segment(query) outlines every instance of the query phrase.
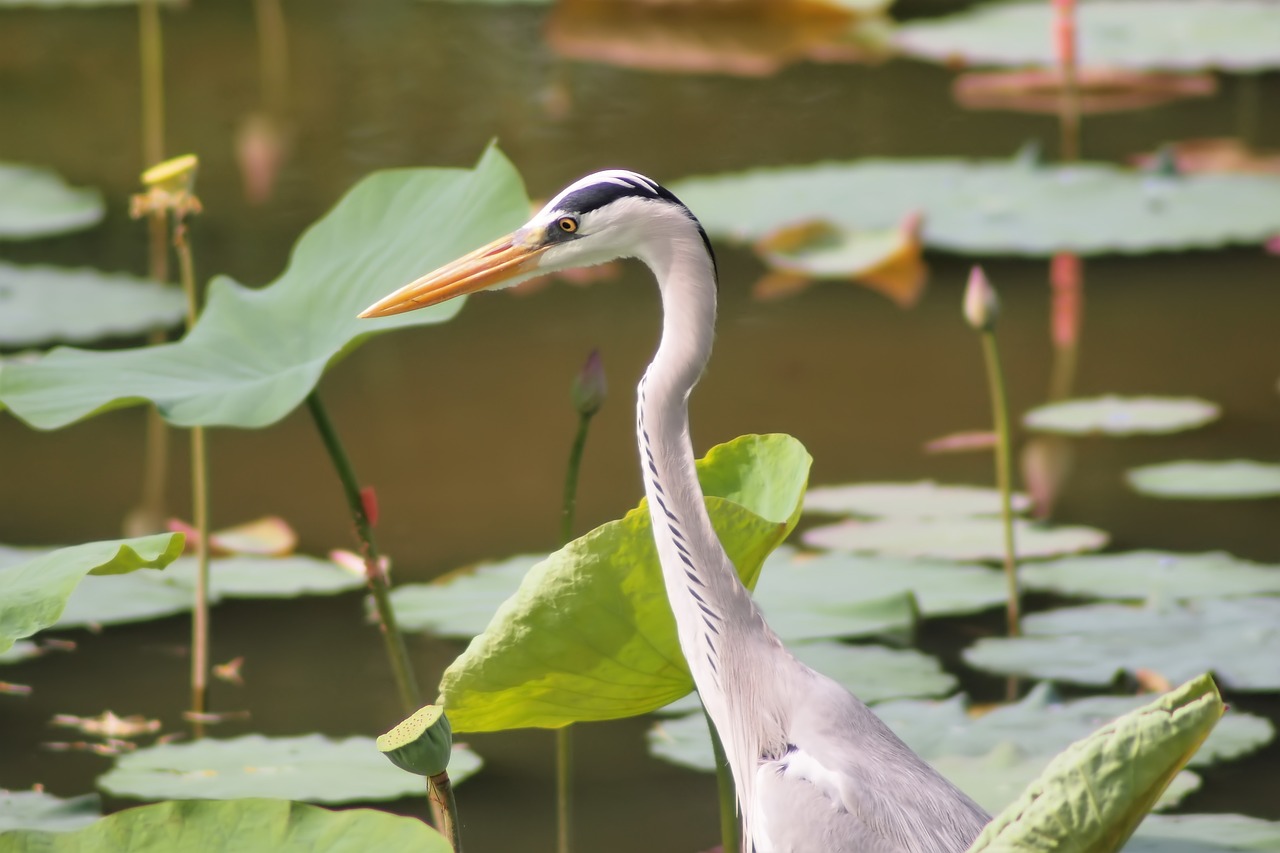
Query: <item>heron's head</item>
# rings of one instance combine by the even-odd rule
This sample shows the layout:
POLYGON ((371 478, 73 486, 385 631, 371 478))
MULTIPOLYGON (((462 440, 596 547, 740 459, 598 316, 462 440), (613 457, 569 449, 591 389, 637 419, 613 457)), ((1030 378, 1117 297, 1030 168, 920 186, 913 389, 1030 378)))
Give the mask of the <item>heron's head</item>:
POLYGON ((654 180, 626 170, 609 170, 590 174, 564 189, 519 229, 396 290, 361 313, 359 317, 381 317, 438 304, 452 298, 485 289, 504 288, 539 274, 602 263, 616 258, 639 257, 654 267, 662 254, 690 244, 713 258, 705 232, 682 202, 654 180))

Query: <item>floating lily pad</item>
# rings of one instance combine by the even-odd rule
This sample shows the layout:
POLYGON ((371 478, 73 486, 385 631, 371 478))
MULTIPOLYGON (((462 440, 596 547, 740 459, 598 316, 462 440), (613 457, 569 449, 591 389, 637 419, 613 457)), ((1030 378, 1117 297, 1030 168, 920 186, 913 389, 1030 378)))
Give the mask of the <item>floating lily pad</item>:
POLYGON ((1217 419, 1221 409, 1214 403, 1194 398, 1104 396, 1091 399, 1068 400, 1039 407, 1026 413, 1023 424, 1030 429, 1072 435, 1102 434, 1122 436, 1140 434, 1165 434, 1198 428, 1217 419))
MULTIPOLYGON (((193 596, 190 588, 156 582, 141 576, 129 575, 122 577, 101 578, 89 576, 81 583, 70 597, 61 616, 52 627, 56 630, 90 627, 97 627, 157 619, 190 611, 193 606, 193 596)), ((211 596, 211 605, 217 599, 211 596)))
POLYGON ((1182 461, 1145 466, 1128 470, 1126 477, 1130 485, 1140 493, 1154 497, 1177 499, 1230 500, 1280 497, 1280 464, 1245 460, 1225 461, 1182 461))
MULTIPOLYGON (((806 495, 804 512, 868 517, 927 518, 961 516, 992 516, 1001 514, 1002 499, 999 490, 975 486, 941 484, 931 481, 922 481, 914 483, 865 483, 811 488, 806 495)), ((1025 512, 1030 506, 1030 499, 1024 494, 1013 494, 1014 512, 1025 512)))
POLYGON ((0 240, 37 238, 80 230, 94 225, 102 219, 104 212, 102 197, 96 190, 70 187, 51 170, 23 165, 0 163, 0 240))
POLYGON ((1025 565, 1018 573, 1024 589, 1045 591, 1074 596, 1136 600, 1155 599, 1224 598, 1280 593, 1280 566, 1265 566, 1240 559, 1224 552, 1186 554, 1152 551, 1136 551, 1124 553, 1082 556, 1025 565))
POLYGON ((60 798, 41 791, 0 791, 0 834, 20 829, 59 832, 76 829, 89 824, 101 817, 101 799, 96 793, 67 799, 60 798))
MULTIPOLYGON (((1280 66, 1280 11, 1268 0, 1087 0, 1076 5, 1076 24, 1079 60, 1082 65, 1133 69, 1259 71, 1280 66)), ((953 65, 959 63, 988 66, 1056 65, 1053 43, 1053 8, 1040 2, 986 3, 947 17, 903 23, 893 38, 894 45, 909 54, 953 65)))
MULTIPOLYGON (((98 780, 101 789, 115 796, 136 799, 225 799, 269 796, 309 802, 336 804, 361 801, 382 801, 423 794, 422 780, 391 765, 377 750, 373 738, 353 737, 337 741, 318 734, 273 738, 254 734, 226 740, 207 738, 192 742, 155 745, 120 755, 114 768, 98 780)), ((467 748, 458 746, 448 769, 454 784, 475 773, 481 760, 467 748)))
POLYGON ((1105 164, 1039 165, 1018 160, 874 159, 767 169, 683 180, 671 186, 712 235, 751 242, 786 224, 821 219, 845 229, 889 229, 912 210, 923 213, 922 239, 927 247, 980 255, 1003 254, 1046 256, 1062 252, 1087 255, 1213 248, 1233 244, 1260 245, 1280 230, 1280 176, 1205 175, 1164 178, 1105 164))
POLYGON ((1241 691, 1280 690, 1280 598, 1264 597, 1247 599, 1206 599, 1142 607, 1106 603, 1033 614, 1023 619, 1024 636, 1016 638, 985 638, 963 652, 966 662, 989 671, 1103 686, 1112 683, 1119 673, 1151 670, 1174 682, 1210 670, 1224 686, 1241 691))
MULTIPOLYGON (((364 588, 365 579, 342 568, 332 561, 304 555, 295 555, 279 557, 238 556, 212 559, 210 565, 210 594, 216 598, 283 598, 304 595, 328 595, 364 588)), ((197 572, 197 561, 193 556, 178 559, 165 574, 156 580, 172 586, 194 589, 197 572)))
POLYGON ((1126 853, 1239 853, 1280 850, 1280 823, 1236 814, 1185 814, 1181 815, 1151 815, 1144 820, 1124 849, 1126 853))
MULTIPOLYGON (((848 521, 810 529, 802 536, 805 543, 816 547, 844 551, 876 553, 892 556, 960 560, 1002 560, 1004 555, 1004 537, 1002 521, 991 518, 887 519, 869 521, 848 521)), ((1105 546, 1109 537, 1105 532, 1085 526, 1051 526, 1015 519, 1014 524, 1016 549, 1019 559, 1031 559, 1098 550, 1105 546)))
POLYGON ((529 570, 549 555, 522 555, 491 563, 483 563, 456 571, 425 584, 405 584, 392 589, 391 600, 398 623, 402 629, 412 631, 428 631, 440 636, 470 638, 483 632, 500 605, 514 593, 529 570))
POLYGON ((112 853, 123 850, 135 853, 245 853, 269 850, 273 853, 361 853, 372 850, 414 851, 418 853, 451 853, 450 842, 421 820, 370 809, 332 811, 315 806, 278 799, 247 798, 223 801, 199 800, 160 803, 119 811, 86 827, 68 832, 22 831, 0 840, 0 848, 7 853, 38 850, 47 853, 112 853))
POLYGON ((455 316, 462 301, 377 320, 358 320, 357 313, 382 296, 436 266, 519 224, 528 214, 528 203, 517 172, 495 148, 490 148, 475 169, 408 169, 384 171, 365 177, 299 239, 283 275, 265 288, 246 288, 223 276, 213 279, 200 321, 180 342, 104 353, 59 347, 37 361, 7 364, 0 376, 0 401, 25 422, 41 429, 54 429, 105 410, 152 401, 167 420, 178 425, 226 425, 250 428, 271 424, 288 414, 314 388, 325 368, 371 335, 397 328, 440 323, 455 316), (305 329, 305 334, 279 334, 283 328, 305 329))
POLYGON ((185 298, 181 289, 127 275, 109 274, 87 269, 70 270, 51 267, 21 267, 0 262, 0 347, 38 346, 58 342, 90 342, 113 336, 139 335, 154 329, 176 326, 185 314, 185 298))

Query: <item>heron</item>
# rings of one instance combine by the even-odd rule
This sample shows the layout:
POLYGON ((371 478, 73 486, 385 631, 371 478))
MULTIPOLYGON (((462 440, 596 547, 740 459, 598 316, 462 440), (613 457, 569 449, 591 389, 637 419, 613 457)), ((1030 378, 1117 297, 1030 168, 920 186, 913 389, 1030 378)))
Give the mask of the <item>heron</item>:
POLYGON ((591 174, 566 187, 519 229, 402 287, 366 309, 360 317, 382 317, 429 306, 466 294, 513 285, 534 275, 632 257, 647 265, 658 283, 662 306, 662 331, 656 352, 638 385, 636 430, 643 482, 664 581, 682 649, 700 698, 721 740, 735 787, 745 849, 750 853, 954 853, 966 850, 990 818, 986 812, 903 743, 870 709, 843 686, 800 662, 786 649, 741 581, 713 528, 696 475, 687 403, 710 358, 717 310, 718 271, 710 239, 692 212, 671 191, 639 173, 614 169, 591 174))

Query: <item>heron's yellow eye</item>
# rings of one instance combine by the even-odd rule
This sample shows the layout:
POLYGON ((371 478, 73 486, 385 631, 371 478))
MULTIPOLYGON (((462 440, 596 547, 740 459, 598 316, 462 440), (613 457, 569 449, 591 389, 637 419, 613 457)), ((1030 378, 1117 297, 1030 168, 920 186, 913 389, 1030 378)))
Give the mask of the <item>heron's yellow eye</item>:
POLYGON ((571 217, 563 217, 558 220, 557 225, 564 233, 573 233, 577 231, 579 226, 577 220, 571 217))

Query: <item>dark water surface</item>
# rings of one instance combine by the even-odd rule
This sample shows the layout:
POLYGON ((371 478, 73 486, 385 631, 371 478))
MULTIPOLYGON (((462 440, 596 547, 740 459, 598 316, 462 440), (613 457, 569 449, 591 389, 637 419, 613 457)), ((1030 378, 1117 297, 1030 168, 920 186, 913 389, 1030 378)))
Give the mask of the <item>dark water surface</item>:
MULTIPOLYGON (((208 1, 165 14, 169 150, 201 155, 200 194, 207 210, 193 228, 199 270, 262 284, 277 276, 298 233, 370 169, 406 165, 469 165, 495 137, 540 197, 594 168, 625 165, 667 181, 693 174, 857 156, 1005 156, 1030 138, 1056 149, 1054 118, 960 111, 951 103, 948 71, 902 60, 878 66, 797 64, 765 79, 641 72, 557 58, 544 41, 545 7, 322 0, 288 6, 288 92, 263 91, 251 5, 208 1), (236 130, 267 101, 290 129, 289 151, 269 202, 247 203, 233 153, 236 130)), ((582 529, 623 514, 641 495, 632 436, 632 388, 657 341, 657 292, 642 270, 628 267, 617 280, 582 289, 559 284, 534 296, 478 297, 453 324, 380 337, 333 369, 320 386, 363 479, 377 486, 383 510, 379 536, 400 581, 423 580, 475 560, 554 546, 564 461, 575 423, 565 389, 589 349, 601 346, 613 392, 588 443, 579 504, 582 529)), ((958 315, 967 260, 931 255, 930 291, 910 312, 855 286, 826 283, 786 302, 756 303, 747 291, 763 270, 746 250, 720 246, 722 310, 716 356, 692 403, 693 438, 700 449, 746 432, 786 431, 801 438, 815 458, 812 483, 919 479, 983 483, 992 475, 983 456, 925 456, 925 440, 989 422, 979 346, 958 315)), ((1280 262, 1253 248, 1220 252, 1091 260, 1077 392, 1198 394, 1223 405, 1223 421, 1204 430, 1162 439, 1081 441, 1055 518, 1110 530, 1117 548, 1224 549, 1251 559, 1280 562, 1275 501, 1218 505, 1145 500, 1124 488, 1122 472, 1137 464, 1182 458, 1277 458, 1280 262)), ((0 14, 0 159, 54 166, 74 183, 102 186, 110 204, 106 223, 82 235, 0 247, 8 261, 143 271, 145 234, 125 213, 140 168, 135 10, 0 14)), ((245 688, 214 684, 213 706, 252 709, 253 720, 217 732, 376 734, 397 720, 395 694, 375 631, 363 623, 360 595, 332 599, 220 605, 214 612, 214 661, 245 655, 245 688)), ((36 686, 31 698, 0 697, 0 788, 39 783, 64 796, 90 791, 106 759, 41 751, 52 714, 146 713, 177 729, 186 700, 185 619, 77 634, 78 651, 4 669, 4 679, 36 686)), ((143 416, 135 407, 46 435, 0 419, 0 542, 26 544, 112 538, 137 498, 143 416)), ((647 758, 643 719, 580 727, 578 738, 580 849, 694 851, 715 843, 714 781, 647 758)), ((305 412, 264 431, 217 430, 211 435, 213 522, 222 526, 272 512, 289 518, 312 554, 353 544, 340 491, 305 412)), ((551 849, 551 735, 534 731, 473 738, 489 767, 460 790, 468 850, 551 849)), ((1147 111, 1088 119, 1084 147, 1091 159, 1119 160, 1173 138, 1246 134, 1259 146, 1280 146, 1280 75, 1222 79, 1220 95, 1147 111)), ((1005 303, 1000 332, 1016 411, 1044 400, 1051 370, 1047 262, 994 259, 985 264, 1005 303)), ((1186 808, 1280 817, 1280 748, 1210 770, 1186 808)), ((932 623, 922 639, 982 698, 996 698, 1000 687, 953 660, 974 623, 932 623)), ((411 643, 421 682, 430 685, 461 647, 418 636, 411 643)), ((176 514, 187 512, 185 441, 175 438, 170 493, 176 514)), ((1280 717, 1275 697, 1228 696, 1231 705, 1280 717)))

